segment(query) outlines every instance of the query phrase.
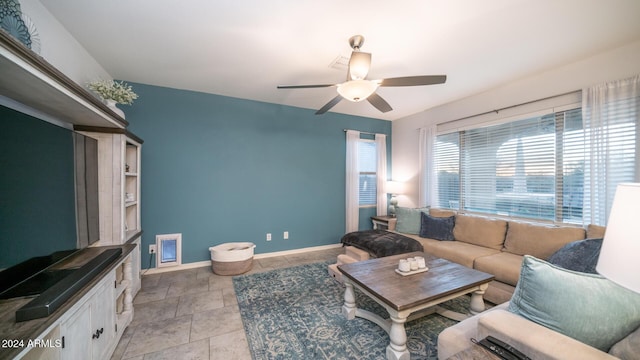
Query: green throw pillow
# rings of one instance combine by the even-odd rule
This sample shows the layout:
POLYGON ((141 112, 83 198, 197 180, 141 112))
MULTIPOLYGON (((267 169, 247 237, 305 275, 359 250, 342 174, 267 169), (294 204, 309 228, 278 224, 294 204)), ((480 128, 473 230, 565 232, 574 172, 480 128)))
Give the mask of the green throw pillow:
POLYGON ((396 216, 397 220, 395 229, 397 232, 409 234, 419 234, 421 225, 421 213, 423 212, 428 213, 428 208, 416 208, 396 207, 396 216))
POLYGON ((640 295, 616 284, 600 275, 576 272, 555 266, 531 256, 525 255, 518 283, 509 305, 510 311, 532 321, 606 352, 615 344, 640 326, 640 295))

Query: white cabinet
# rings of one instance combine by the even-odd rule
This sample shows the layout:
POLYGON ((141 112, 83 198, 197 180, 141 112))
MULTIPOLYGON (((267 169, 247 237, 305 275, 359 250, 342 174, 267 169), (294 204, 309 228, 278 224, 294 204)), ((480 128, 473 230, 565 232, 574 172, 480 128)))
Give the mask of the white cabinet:
POLYGON ((64 345, 61 351, 62 359, 101 359, 108 358, 108 352, 116 338, 115 319, 115 306, 114 291, 115 275, 113 272, 102 280, 95 290, 94 294, 72 315, 60 325, 60 335, 64 340, 64 345))
POLYGON ((34 347, 21 359, 25 360, 61 360, 61 348, 62 344, 60 334, 60 330, 59 326, 56 326, 44 336, 40 337, 40 340, 46 345, 34 347))
POLYGON ((48 341, 48 345, 43 347, 33 347, 18 356, 17 359, 42 360, 74 360, 78 359, 95 360, 109 359, 116 347, 125 329, 133 319, 132 288, 132 263, 134 251, 122 260, 65 313, 60 318, 41 334, 34 334, 32 338, 48 341))
POLYGON ((132 296, 135 297, 135 296, 141 288, 141 238, 139 237, 131 243, 137 245, 137 249, 133 251, 131 255, 132 259, 131 258, 132 270, 132 287, 131 285, 132 296))

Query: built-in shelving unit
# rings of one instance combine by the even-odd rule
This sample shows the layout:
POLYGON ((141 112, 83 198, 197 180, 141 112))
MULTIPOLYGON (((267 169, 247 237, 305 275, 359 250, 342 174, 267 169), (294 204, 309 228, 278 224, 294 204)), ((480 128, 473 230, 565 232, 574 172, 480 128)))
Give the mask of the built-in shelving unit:
POLYGON ((0 358, 50 359, 69 358, 103 359, 109 358, 122 334, 133 318, 132 299, 140 288, 141 205, 140 186, 142 140, 126 130, 128 122, 83 87, 73 81, 40 56, 0 29, 0 104, 42 119, 50 121, 98 139, 98 156, 100 240, 92 246, 117 246, 127 249, 127 255, 116 264, 96 283, 91 283, 81 290, 80 298, 75 296, 48 318, 28 322, 29 326, 17 324, 14 319, 2 312, 16 310, 9 307, 0 307, 1 318, 0 325, 6 329, 16 329, 12 334, 30 339, 65 340, 65 348, 54 347, 27 349, 0 349, 0 358))
POLYGON ((65 122, 76 125, 125 129, 129 123, 88 91, 70 79, 41 57, 5 32, 0 28, 0 96, 7 100, 21 104, 38 112, 65 122))
POLYGON ((141 217, 140 178, 142 139, 123 129, 98 128, 79 126, 74 126, 75 130, 98 141, 99 210, 100 216, 100 240, 92 246, 118 245, 131 241, 141 233, 141 217))

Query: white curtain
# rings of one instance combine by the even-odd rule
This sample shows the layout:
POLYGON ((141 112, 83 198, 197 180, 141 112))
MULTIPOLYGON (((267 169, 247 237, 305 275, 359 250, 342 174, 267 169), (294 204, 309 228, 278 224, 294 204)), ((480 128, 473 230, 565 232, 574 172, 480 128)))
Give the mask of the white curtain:
POLYGON ((387 165, 386 142, 386 134, 375 134, 375 138, 377 157, 377 204, 377 215, 382 216, 387 215, 387 194, 385 190, 385 187, 387 179, 387 165))
POLYGON ((609 213, 617 185, 622 182, 640 182, 640 166, 637 147, 640 119, 640 75, 632 78, 610 82, 583 89, 582 109, 583 113, 583 126, 585 133, 585 154, 583 216, 583 222, 601 225, 606 225, 609 213))
POLYGON ((346 227, 346 233, 357 231, 359 226, 359 180, 358 157, 358 144, 360 140, 360 132, 352 130, 347 130, 346 133, 346 217, 345 221, 346 227))
POLYGON ((435 165, 435 147, 437 132, 436 124, 428 127, 420 128, 419 133, 418 165, 419 171, 419 184, 418 188, 419 194, 419 207, 433 206, 437 207, 437 179, 435 165))

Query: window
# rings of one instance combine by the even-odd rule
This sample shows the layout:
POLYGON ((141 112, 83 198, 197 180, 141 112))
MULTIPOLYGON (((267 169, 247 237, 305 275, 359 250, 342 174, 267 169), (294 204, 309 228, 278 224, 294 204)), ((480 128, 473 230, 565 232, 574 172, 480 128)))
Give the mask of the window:
POLYGON ((377 201, 377 162, 376 143, 372 140, 361 139, 358 145, 358 160, 359 182, 359 204, 361 207, 366 206, 375 206, 377 201))
POLYGON ((435 152, 438 187, 438 207, 501 215, 562 222, 582 223, 583 201, 585 133, 583 129, 581 108, 545 114, 515 121, 441 135, 437 136, 435 152))

